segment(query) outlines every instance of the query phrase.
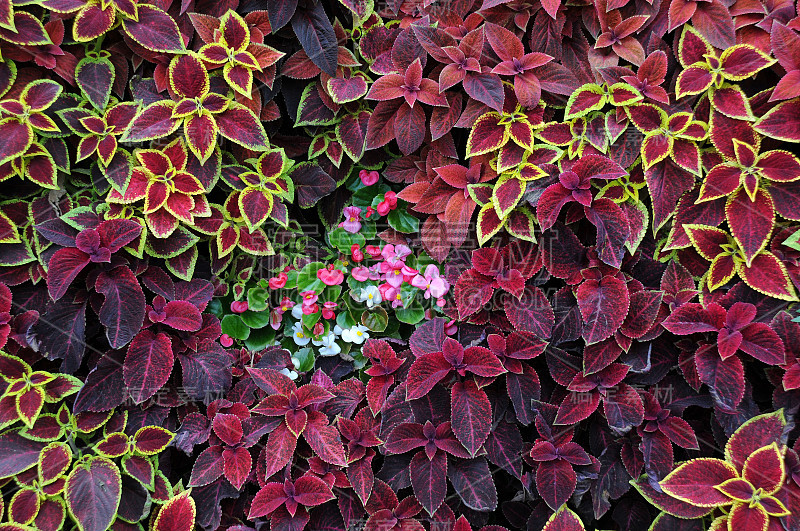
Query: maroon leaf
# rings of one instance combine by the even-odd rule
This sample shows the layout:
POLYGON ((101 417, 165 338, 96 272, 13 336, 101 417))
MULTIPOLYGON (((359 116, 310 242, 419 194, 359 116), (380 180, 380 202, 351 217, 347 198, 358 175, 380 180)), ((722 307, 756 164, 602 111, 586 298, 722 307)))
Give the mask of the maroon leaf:
POLYGON ((174 362, 172 348, 172 343, 168 335, 161 333, 156 334, 148 330, 143 330, 133 338, 127 352, 124 365, 124 380, 132 399, 138 404, 153 396, 167 381, 171 373, 174 362))
POLYGON ((536 472, 536 486, 539 493, 551 509, 556 510, 570 498, 576 487, 577 477, 571 464, 561 459, 552 460, 539 463, 536 472))
POLYGON ((145 4, 138 6, 138 20, 133 20, 123 17, 123 25, 128 35, 140 45, 154 52, 177 53, 185 51, 185 46, 180 32, 177 25, 170 15, 155 6, 145 4))
POLYGON ((581 284, 576 293, 578 303, 584 323, 583 330, 583 336, 589 344, 598 342, 611 336, 623 323, 629 307, 629 294, 624 282, 615 277, 607 276, 599 280, 590 279, 581 284))
POLYGON ((95 286, 97 292, 104 295, 105 299, 99 313, 100 322, 106 327, 106 336, 112 348, 120 348, 129 343, 140 329, 144 319, 145 309, 145 301, 144 294, 136 278, 126 266, 119 266, 109 271, 100 273, 97 278, 95 286))
POLYGON ((485 392, 472 381, 468 380, 464 382, 459 382, 454 385, 451 392, 452 428, 455 435, 470 454, 474 456, 486 440, 491 429, 491 405, 485 392))
POLYGON ((533 333, 542 338, 549 338, 555 323, 555 317, 551 306, 544 293, 540 288, 527 286, 519 300, 511 299, 506 302, 505 312, 513 326, 520 331, 533 333))
POLYGON ((444 501, 447 489, 446 479, 447 475, 447 461, 446 454, 440 451, 435 454, 433 459, 429 459, 424 452, 420 451, 412 458, 410 466, 411 472, 411 481, 415 495, 428 514, 433 515, 444 501))

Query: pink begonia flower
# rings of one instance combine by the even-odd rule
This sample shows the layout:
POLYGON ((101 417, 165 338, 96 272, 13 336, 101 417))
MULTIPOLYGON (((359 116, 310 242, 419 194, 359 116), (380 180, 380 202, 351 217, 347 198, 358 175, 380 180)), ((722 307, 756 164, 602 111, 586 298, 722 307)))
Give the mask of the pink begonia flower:
POLYGON ((404 306, 403 303, 400 288, 389 285, 384 294, 384 300, 391 302, 393 308, 404 306))
POLYGON ((242 313, 248 310, 249 306, 247 301, 233 301, 230 306, 232 312, 237 313, 242 313))
POLYGON ((410 284, 412 279, 420 273, 419 271, 409 266, 404 264, 402 269, 402 273, 404 278, 404 282, 408 283, 410 284))
POLYGON ((361 211, 359 207, 352 206, 344 208, 343 213, 345 217, 345 221, 339 224, 339 227, 350 233, 358 233, 362 226, 360 221, 361 211))
POLYGON ((373 258, 376 258, 382 255, 382 250, 379 246, 373 245, 367 245, 365 248, 366 252, 373 258))
POLYGON ((398 245, 388 244, 381 250, 380 254, 386 261, 395 259, 403 261, 405 260, 405 258, 411 254, 411 249, 407 246, 402 244, 398 245))
POLYGON ((301 297, 303 298, 302 303, 303 306, 309 306, 314 304, 318 301, 318 296, 317 292, 313 290, 306 291, 300 292, 301 297))
POLYGON ((317 275, 318 279, 322 281, 325 285, 329 286, 338 285, 342 283, 344 279, 343 272, 339 269, 335 269, 334 265, 330 264, 325 268, 317 270, 317 275))
POLYGON ((411 282, 412 286, 425 290, 423 298, 428 299, 432 296, 438 299, 444 296, 447 292, 449 288, 448 282, 440 276, 439 270, 437 266, 433 264, 429 264, 426 268, 423 275, 418 275, 413 278, 411 282))
POLYGON ((371 186, 377 183, 380 176, 379 172, 375 171, 376 170, 368 171, 363 169, 359 172, 359 176, 364 186, 371 186))
POLYGON ((305 305, 305 303, 302 307, 302 311, 303 315, 311 315, 315 314, 319 312, 319 305, 315 303, 310 305, 305 305))
POLYGON ((381 263, 381 272, 384 273, 386 282, 395 287, 399 287, 403 282, 403 268, 405 264, 399 260, 388 261, 388 260, 381 263))
POLYGON ((284 297, 281 302, 280 306, 274 308, 271 312, 270 319, 270 323, 271 327, 275 330, 279 330, 282 320, 282 316, 284 312, 291 310, 294 306, 296 304, 287 297, 284 297))
POLYGON ((334 319, 336 315, 333 310, 337 308, 338 304, 332 301, 328 301, 323 304, 322 315, 324 319, 334 319))
POLYGON ((359 266, 352 269, 350 273, 353 278, 359 282, 363 282, 369 279, 370 275, 370 270, 365 266, 359 266))
POLYGON ((233 344, 233 339, 229 336, 226 334, 222 334, 220 337, 220 343, 223 347, 227 348, 232 346, 233 344))
POLYGON ((273 277, 268 280, 268 284, 271 289, 278 289, 282 288, 286 285, 288 277, 285 272, 281 272, 277 277, 273 277))
POLYGON ((351 247, 351 257, 354 262, 359 263, 364 260, 364 255, 360 248, 359 244, 353 244, 351 247))

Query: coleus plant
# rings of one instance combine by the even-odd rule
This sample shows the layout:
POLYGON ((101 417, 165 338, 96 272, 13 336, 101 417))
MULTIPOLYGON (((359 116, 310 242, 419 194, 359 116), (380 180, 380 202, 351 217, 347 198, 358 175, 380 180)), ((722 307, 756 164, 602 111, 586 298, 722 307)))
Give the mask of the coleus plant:
POLYGON ((670 499, 704 509, 708 512, 717 507, 731 506, 726 514, 715 518, 712 524, 718 528, 768 529, 790 514, 784 502, 786 494, 781 492, 786 475, 785 454, 786 448, 783 442, 785 420, 781 411, 774 414, 757 416, 742 425, 729 439, 725 447, 725 459, 701 458, 688 461, 682 464, 659 483, 662 490, 670 499))
POLYGON ((566 2, 402 2, 274 2, 267 6, 162 1, 155 3, 44 0, 35 4, 0 2, 0 127, 6 140, 0 149, 0 340, 5 348, 0 447, 16 459, 0 459, 4 527, 49 529, 215 529, 220 527, 292 529, 482 529, 634 529, 798 528, 798 458, 787 437, 798 388, 798 332, 791 320, 800 279, 797 220, 800 107, 796 95, 798 7, 790 2, 566 2), (711 465, 710 441, 740 441, 750 425, 758 427, 746 449, 777 474, 767 483, 737 453, 711 465), (715 493, 714 505, 686 503, 672 487, 715 493), (706 465, 725 481, 692 489, 681 474, 710 477, 706 465), (784 407, 767 425, 750 418, 784 407), (186 467, 170 455, 169 443, 187 454, 186 467))

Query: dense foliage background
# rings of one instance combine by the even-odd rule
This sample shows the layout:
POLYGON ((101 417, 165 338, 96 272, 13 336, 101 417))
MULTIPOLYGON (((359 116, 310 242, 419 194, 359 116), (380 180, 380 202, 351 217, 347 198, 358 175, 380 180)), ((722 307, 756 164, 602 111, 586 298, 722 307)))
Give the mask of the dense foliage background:
POLYGON ((772 531, 800 529, 800 461, 794 419, 800 404, 800 326, 796 306, 800 284, 800 5, 780 0, 181 0, 0 0, 0 530, 262 530, 472 531, 610 529, 772 531))

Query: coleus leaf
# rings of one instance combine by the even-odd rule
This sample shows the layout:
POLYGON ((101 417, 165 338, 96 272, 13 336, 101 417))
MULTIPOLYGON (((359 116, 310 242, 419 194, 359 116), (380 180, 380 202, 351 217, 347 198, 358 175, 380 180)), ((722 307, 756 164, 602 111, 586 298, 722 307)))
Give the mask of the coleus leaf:
POLYGON ((699 507, 713 507, 729 503, 729 498, 714 487, 727 480, 739 477, 736 469, 728 463, 719 459, 707 458, 698 458, 686 462, 680 465, 658 484, 663 491, 673 497, 699 507))
POLYGON ((138 5, 138 20, 123 18, 123 26, 127 34, 140 45, 154 52, 171 53, 180 53, 186 50, 182 36, 176 23, 171 16, 157 7, 148 4, 138 5))
POLYGON ((112 348, 120 348, 129 343, 140 329, 144 318, 145 310, 144 306, 145 300, 142 290, 136 278, 126 266, 119 266, 107 272, 102 272, 98 275, 95 286, 96 291, 104 295, 105 299, 99 313, 100 322, 106 327, 106 336, 112 348))
POLYGON ((470 454, 474 456, 478 450, 482 446, 489 434, 491 427, 491 405, 485 391, 479 389, 474 382, 468 381, 456 383, 451 390, 452 421, 453 432, 470 454))
POLYGON ((615 277, 607 276, 599 280, 590 279, 581 284, 576 293, 578 303, 584 323, 583 335, 588 344, 595 343, 611 336, 623 323, 629 307, 629 294, 624 282, 615 277))
POLYGON ((190 495, 190 491, 185 491, 171 498, 161 506, 153 526, 154 531, 190 531, 194 528, 196 515, 196 508, 195 501, 190 495))
POLYGON ((585 529, 580 518, 570 509, 564 504, 549 518, 542 531, 584 531, 585 529))
POLYGON ((121 497, 121 477, 119 469, 115 463, 105 458, 99 457, 88 457, 77 464, 67 478, 65 486, 65 498, 68 510, 72 516, 79 524, 81 529, 88 531, 99 531, 107 529, 115 518, 121 497))
POLYGON ((156 334, 149 330, 143 330, 134 337, 128 349, 124 365, 124 379, 133 400, 137 403, 141 403, 155 394, 166 382, 171 374, 174 361, 171 341, 168 335, 160 332, 156 334))

